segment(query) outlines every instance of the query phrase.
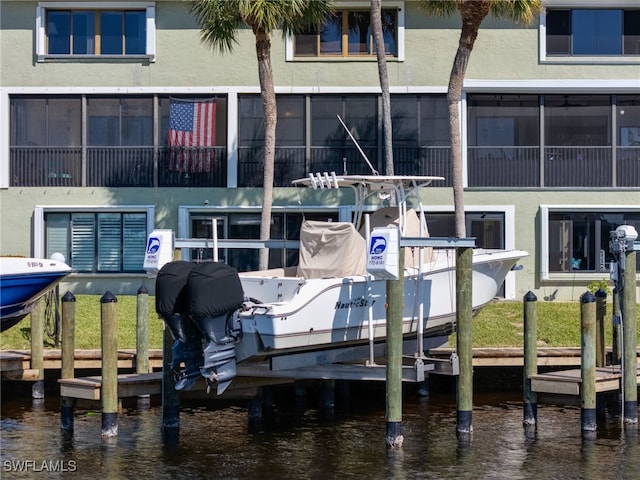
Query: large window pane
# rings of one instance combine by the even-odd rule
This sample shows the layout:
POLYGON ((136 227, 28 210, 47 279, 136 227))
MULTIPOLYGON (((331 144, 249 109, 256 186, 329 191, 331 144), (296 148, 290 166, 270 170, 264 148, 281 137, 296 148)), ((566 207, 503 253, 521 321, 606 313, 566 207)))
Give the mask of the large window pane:
POLYGON ((47 17, 47 27, 48 49, 48 54, 70 54, 71 21, 71 13, 67 11, 49 11, 47 17))
POLYGON ((624 48, 623 53, 626 55, 640 55, 640 10, 624 11, 624 48))
POLYGON ((370 12, 366 11, 355 11, 348 13, 348 51, 350 55, 359 54, 367 54, 371 53, 370 47, 371 45, 371 31, 370 27, 371 25, 370 12))
POLYGON ((622 10, 572 10, 573 40, 573 54, 578 55, 620 55, 622 52, 622 10))
POLYGON ((120 146, 120 100, 117 98, 91 98, 87 100, 88 126, 88 144, 91 146, 120 146))
POLYGON ((95 54, 95 12, 73 12, 73 54, 95 54))
POLYGON ((340 55, 342 52, 342 17, 340 13, 335 16, 330 16, 322 26, 320 32, 320 50, 321 54, 331 54, 340 55))
POLYGON ((122 146, 149 146, 153 145, 153 105, 152 98, 132 98, 128 97, 121 100, 122 126, 122 146))
POLYGON ((539 144, 539 112, 537 95, 470 95, 467 102, 469 123, 468 132, 468 141, 470 146, 535 146, 539 144))
POLYGON ((11 105, 11 144, 17 146, 81 146, 81 103, 79 98, 61 97, 56 96, 52 98, 12 98, 11 105))
POLYGON ((609 273, 610 263, 614 258, 609 249, 610 233, 623 224, 633 225, 636 229, 640 229, 640 213, 594 212, 554 212, 549 214, 549 272, 597 272, 605 274, 609 273))
POLYGON ((144 54, 146 51, 146 13, 143 11, 134 11, 130 12, 125 12, 125 54, 129 55, 144 54))
POLYGON ((545 100, 545 143, 550 146, 606 146, 611 145, 611 118, 610 97, 603 95, 546 95, 545 100))
POLYGON ((100 52, 104 55, 121 55, 123 52, 123 12, 112 11, 100 12, 101 30, 101 45, 100 52))

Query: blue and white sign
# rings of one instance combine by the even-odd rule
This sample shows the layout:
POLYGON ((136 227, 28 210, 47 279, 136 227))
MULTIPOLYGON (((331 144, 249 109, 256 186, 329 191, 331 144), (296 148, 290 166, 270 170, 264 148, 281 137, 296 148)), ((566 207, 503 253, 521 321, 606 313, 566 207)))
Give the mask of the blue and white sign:
POLYGON ((377 278, 394 280, 399 278, 399 231, 397 227, 373 228, 368 249, 367 270, 372 275, 377 278))
POLYGON ((167 263, 172 261, 173 257, 174 243, 172 230, 154 230, 148 237, 143 267, 149 275, 154 275, 167 263))

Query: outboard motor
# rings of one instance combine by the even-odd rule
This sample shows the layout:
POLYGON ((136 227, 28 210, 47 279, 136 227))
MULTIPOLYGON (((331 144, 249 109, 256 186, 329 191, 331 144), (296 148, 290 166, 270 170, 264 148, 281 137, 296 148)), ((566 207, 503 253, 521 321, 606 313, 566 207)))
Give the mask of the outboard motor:
POLYGON ((212 383, 218 382, 217 395, 222 394, 236 375, 235 349, 234 343, 241 336, 241 330, 235 314, 240 308, 244 300, 242 285, 236 269, 225 264, 214 262, 207 262, 196 266, 190 273, 188 283, 191 317, 193 321, 205 337, 206 343, 204 350, 204 364, 200 370, 210 387, 212 383))
POLYGON ((156 285, 156 310, 169 328, 175 340, 172 346, 172 360, 171 367, 176 377, 175 389, 179 390, 188 389, 194 385, 200 376, 200 368, 203 364, 202 343, 202 336, 199 330, 189 317, 189 311, 190 305, 187 286, 190 273, 196 265, 185 261, 174 261, 164 265, 157 274, 156 285), (180 365, 184 363, 184 370, 180 365))

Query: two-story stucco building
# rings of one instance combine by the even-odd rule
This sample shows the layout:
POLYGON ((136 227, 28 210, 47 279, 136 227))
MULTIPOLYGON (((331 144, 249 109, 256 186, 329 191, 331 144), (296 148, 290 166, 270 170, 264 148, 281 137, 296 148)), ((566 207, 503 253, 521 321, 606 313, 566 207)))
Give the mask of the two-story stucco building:
MULTIPOLYGON (((197 24, 182 1, 58 1, 2 0, 0 12, 0 255, 46 256, 62 251, 74 272, 63 286, 76 293, 134 294, 142 283, 154 290, 142 267, 146 235, 155 228, 173 229, 180 238, 211 236, 211 219, 216 218, 219 238, 258 238, 262 195, 263 125, 254 36, 249 28, 237 32, 238 41, 231 54, 216 53, 201 43, 197 24), (197 152, 205 162, 184 162, 170 139, 172 99, 213 104, 211 141, 197 152)), ((541 299, 577 300, 591 281, 609 278, 609 232, 624 223, 640 228, 640 4, 635 0, 547 0, 539 19, 528 27, 487 18, 482 26, 466 73, 461 110, 467 232, 481 246, 526 249, 530 254, 520 270, 509 273, 503 296, 518 299, 531 290, 541 299)), ((337 1, 337 14, 322 29, 295 37, 272 37, 272 63, 278 106, 275 189, 272 238, 296 239, 302 217, 346 219, 351 213, 350 198, 336 196, 331 200, 291 186, 291 180, 318 171, 369 173, 369 169, 335 117, 340 114, 380 172, 384 161, 380 90, 376 60, 369 32, 368 1, 337 1)), ((453 235, 453 204, 446 90, 460 32, 460 17, 429 18, 416 1, 384 0, 385 40, 393 122, 394 167, 397 174, 443 175, 447 180, 433 186, 426 202, 430 232, 436 236, 453 235)), ((242 271, 257 265, 257 251, 228 249, 221 258, 242 271)), ((270 257, 271 267, 295 263, 295 252, 274 250, 270 257)), ((211 258, 211 252, 191 249, 184 258, 211 258)))

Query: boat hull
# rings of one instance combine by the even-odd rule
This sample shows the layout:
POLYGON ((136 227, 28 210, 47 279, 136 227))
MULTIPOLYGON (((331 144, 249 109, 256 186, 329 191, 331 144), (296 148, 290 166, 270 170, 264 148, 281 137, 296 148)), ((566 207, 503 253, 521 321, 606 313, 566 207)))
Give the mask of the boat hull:
POLYGON ((0 257, 0 332, 13 326, 30 313, 37 301, 60 282, 64 277, 71 273, 71 268, 64 263, 52 260, 20 257, 0 257))
MULTIPOLYGON (((377 280, 367 276, 358 276, 307 280, 293 277, 241 276, 241 281, 246 295, 262 302, 240 314, 244 346, 238 346, 238 360, 254 356, 266 356, 296 351, 335 347, 380 340, 386 336, 386 280, 377 280)), ((425 265, 422 272, 415 268, 405 270, 402 330, 405 336, 414 336, 420 333, 426 337, 446 335, 455 330, 456 315, 455 274, 455 250, 439 250, 431 263, 425 265)), ((494 299, 506 276, 519 259, 526 256, 526 251, 474 251, 472 282, 472 309, 476 311, 494 299)))

